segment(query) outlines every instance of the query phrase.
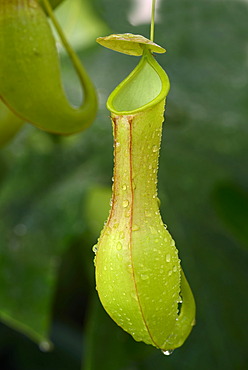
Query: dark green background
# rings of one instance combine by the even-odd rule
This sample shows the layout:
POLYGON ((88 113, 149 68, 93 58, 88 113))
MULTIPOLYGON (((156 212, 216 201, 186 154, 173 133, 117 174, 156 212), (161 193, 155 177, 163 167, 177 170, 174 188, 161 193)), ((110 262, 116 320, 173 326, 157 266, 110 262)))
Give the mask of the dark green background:
MULTIPOLYGON (((245 370, 248 366, 248 296, 247 292, 248 272, 248 68, 248 2, 241 1, 162 0, 160 11, 161 22, 156 25, 155 40, 167 49, 167 53, 156 57, 171 79, 171 90, 168 98, 159 170, 159 193, 163 218, 176 241, 184 269, 195 296, 197 307, 197 323, 186 343, 167 358, 154 348, 141 343, 137 343, 110 320, 99 304, 94 285, 93 256, 92 246, 96 241, 102 219, 106 217, 112 173, 112 135, 109 113, 104 107, 108 94, 134 67, 139 59, 112 52, 95 44, 77 51, 97 88, 100 106, 97 118, 91 127, 77 136, 65 138, 53 136, 26 125, 11 143, 0 151, 0 316, 4 323, 0 325, 0 370, 82 369, 87 370, 180 370, 188 369, 245 370), (53 351, 45 353, 26 336, 8 327, 7 323, 31 336, 45 348, 48 335, 55 346, 53 351), (26 325, 20 328, 20 322, 26 325)), ((117 0, 92 0, 91 4, 98 16, 109 28, 110 33, 132 32, 149 36, 149 26, 131 26, 127 19, 131 1, 117 0)), ((63 78, 72 102, 79 102, 80 89, 67 57, 62 56, 63 78)))

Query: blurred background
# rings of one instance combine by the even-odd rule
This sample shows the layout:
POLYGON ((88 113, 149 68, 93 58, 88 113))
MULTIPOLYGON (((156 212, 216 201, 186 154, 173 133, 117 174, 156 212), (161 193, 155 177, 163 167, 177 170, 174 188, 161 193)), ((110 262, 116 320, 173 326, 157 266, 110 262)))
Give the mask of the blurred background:
MULTIPOLYGON (((52 370, 56 369, 85 370, 137 370, 164 369, 168 370, 195 369, 243 370, 248 368, 248 298, 247 294, 248 268, 248 34, 247 26, 248 2, 244 0, 215 1, 183 0, 160 0, 154 40, 167 49, 167 53, 156 58, 170 76, 171 88, 167 102, 159 172, 159 193, 163 218, 175 240, 185 272, 195 296, 197 307, 196 325, 185 344, 168 357, 150 346, 136 342, 110 319, 101 307, 95 290, 92 247, 95 243, 108 213, 113 162, 112 128, 105 102, 110 92, 137 64, 138 58, 124 55, 105 49, 95 43, 95 38, 112 33, 131 32, 149 37, 149 24, 150 2, 143 0, 67 0, 54 11, 67 35, 95 84, 99 99, 99 109, 97 118, 91 127, 84 132, 70 137, 60 137, 43 132, 25 123, 15 137, 0 148, 0 356, 1 370, 52 370)), ((77 78, 69 59, 58 41, 64 85, 69 98, 74 105, 80 102, 82 95, 77 78)))

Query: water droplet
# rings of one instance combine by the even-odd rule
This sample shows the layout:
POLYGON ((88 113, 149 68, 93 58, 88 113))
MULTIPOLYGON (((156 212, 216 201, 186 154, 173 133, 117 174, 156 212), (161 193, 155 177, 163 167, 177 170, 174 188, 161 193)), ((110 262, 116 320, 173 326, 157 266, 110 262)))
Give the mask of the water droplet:
POLYGON ((112 206, 113 202, 111 197, 109 204, 111 205, 109 206, 112 206))
POLYGON ((159 150, 158 146, 154 145, 152 149, 152 150, 154 153, 158 151, 159 150))
POLYGON ((175 246, 175 241, 172 239, 170 244, 171 246, 175 246))
POLYGON ((116 143, 116 147, 119 147, 120 146, 120 142, 117 141, 116 143))
POLYGON ((177 270, 177 266, 174 266, 173 268, 173 272, 176 272, 177 270))
POLYGON ((157 202, 159 208, 161 204, 161 203, 160 199, 157 197, 157 202))
POLYGON ((92 251, 95 253, 97 253, 98 247, 96 243, 92 248, 92 251))
POLYGON ((127 188, 126 184, 125 183, 122 187, 122 191, 123 189, 125 191, 127 188))
POLYGON ((120 242, 118 242, 116 246, 116 248, 119 252, 122 248, 122 243, 120 242))
POLYGON ((122 204, 124 208, 128 207, 129 203, 129 201, 128 200, 124 200, 122 204))
POLYGON ((114 177, 112 177, 112 182, 114 182, 114 177))
POLYGON ((171 257, 170 254, 167 254, 166 257, 166 262, 170 262, 171 261, 171 257))
POLYGON ((174 350, 161 350, 162 353, 167 356, 172 354, 174 350))
POLYGON ((149 279, 149 276, 145 274, 142 274, 141 277, 142 280, 146 280, 149 279))
POLYGON ((168 273, 169 277, 170 276, 172 275, 172 271, 171 269, 168 273))
POLYGON ((139 226, 134 224, 132 227, 132 231, 137 231, 141 228, 139 226))

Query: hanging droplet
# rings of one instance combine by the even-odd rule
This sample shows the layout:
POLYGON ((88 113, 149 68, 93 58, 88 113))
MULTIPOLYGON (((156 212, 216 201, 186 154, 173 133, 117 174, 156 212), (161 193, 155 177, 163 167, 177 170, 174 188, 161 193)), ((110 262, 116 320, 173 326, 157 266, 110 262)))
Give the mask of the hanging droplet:
POLYGON ((174 350, 161 350, 162 353, 167 356, 172 354, 174 350))

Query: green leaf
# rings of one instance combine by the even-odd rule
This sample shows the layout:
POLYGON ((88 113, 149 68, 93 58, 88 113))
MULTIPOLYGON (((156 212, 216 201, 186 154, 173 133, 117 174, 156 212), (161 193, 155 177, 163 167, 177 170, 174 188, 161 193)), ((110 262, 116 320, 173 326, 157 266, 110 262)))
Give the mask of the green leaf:
POLYGON ((89 179, 82 180, 81 176, 77 172, 68 177, 66 181, 60 183, 55 182, 55 174, 58 163, 53 162, 49 164, 49 155, 46 159, 36 155, 36 160, 39 165, 39 171, 36 175, 36 181, 30 182, 31 176, 26 181, 25 176, 32 163, 27 162, 21 171, 14 171, 6 178, 1 187, 0 206, 1 211, 0 236, 0 263, 1 267, 0 282, 0 319, 12 327, 24 333, 39 344, 44 350, 49 348, 49 342, 48 338, 50 327, 52 305, 57 273, 61 256, 70 245, 73 238, 81 236, 85 227, 82 218, 82 210, 83 194, 88 185, 89 179), (44 183, 45 178, 50 178, 51 183, 44 183), (78 186, 79 180, 81 184, 80 191, 78 186))

